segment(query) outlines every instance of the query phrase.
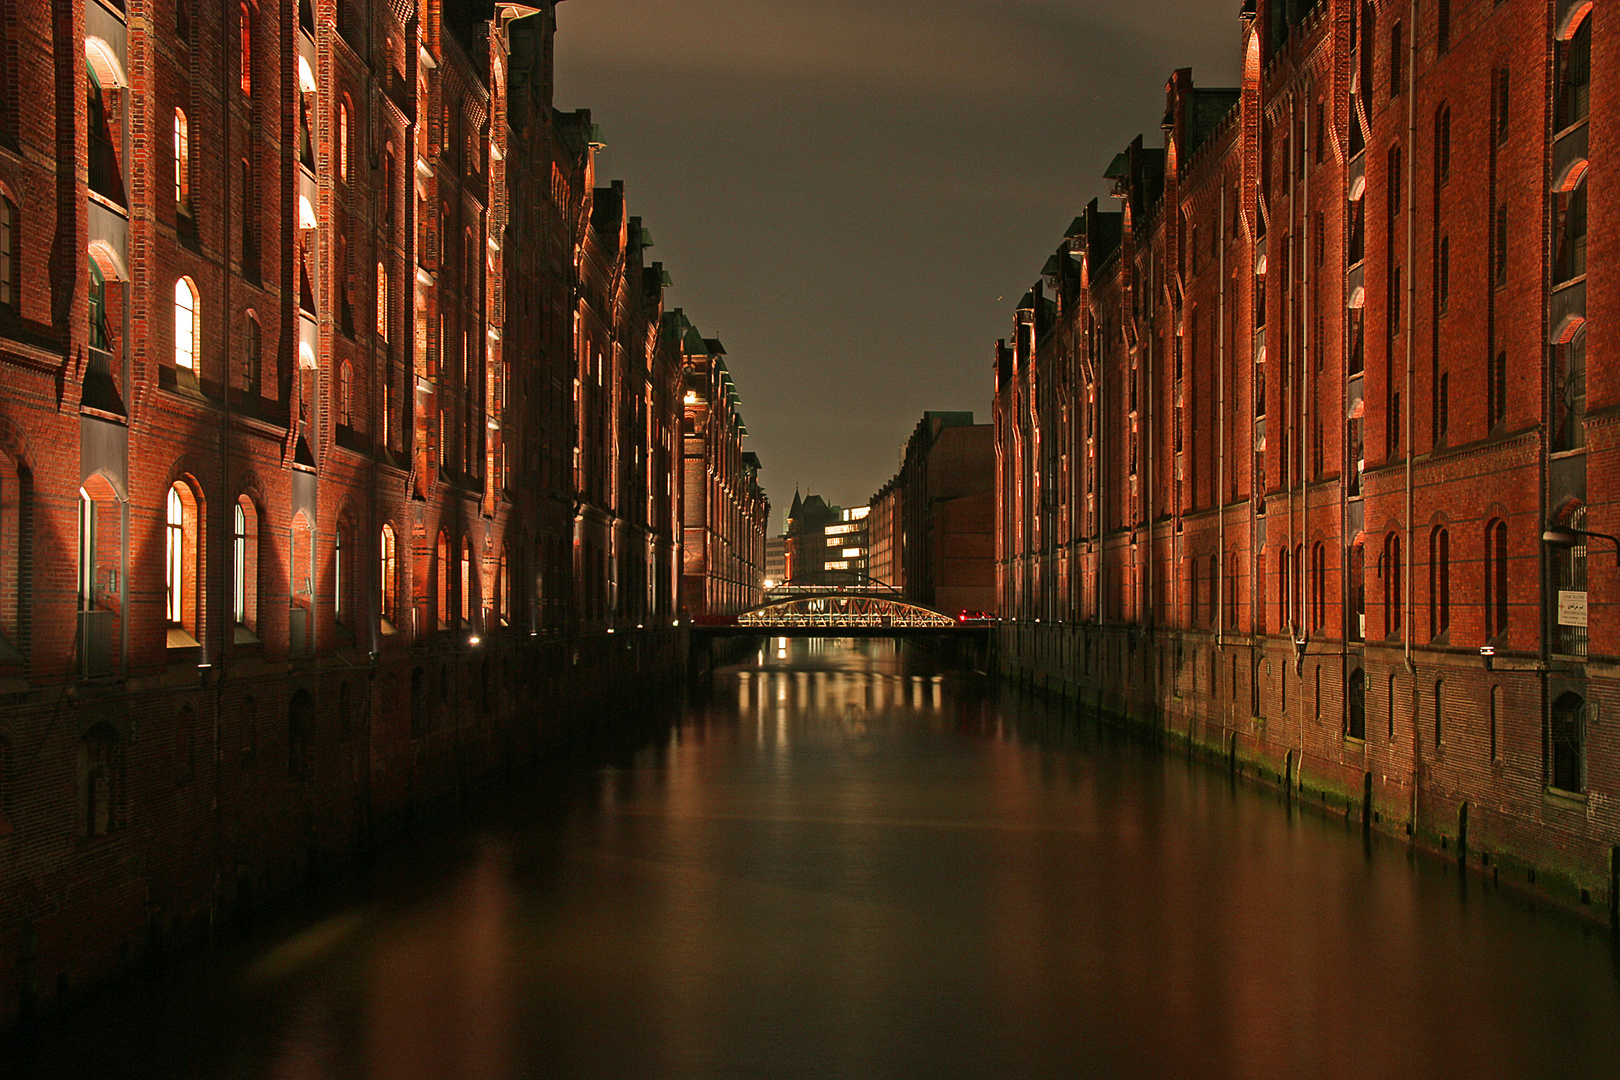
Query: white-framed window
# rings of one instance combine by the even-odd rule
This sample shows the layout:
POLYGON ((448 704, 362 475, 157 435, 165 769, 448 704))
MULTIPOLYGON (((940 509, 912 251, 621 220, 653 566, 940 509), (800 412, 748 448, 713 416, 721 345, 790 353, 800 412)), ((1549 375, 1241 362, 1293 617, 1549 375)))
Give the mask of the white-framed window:
POLYGON ((195 288, 188 277, 177 279, 174 292, 175 304, 175 366, 195 372, 199 338, 198 298, 195 288))
POLYGON ((189 164, 190 144, 188 120, 183 110, 177 108, 174 113, 173 124, 173 138, 175 195, 177 206, 186 211, 189 206, 189 164))
POLYGON ((182 625, 186 611, 184 600, 185 566, 185 520, 184 507, 179 484, 174 484, 169 491, 166 504, 165 550, 166 588, 165 613, 168 623, 182 625))

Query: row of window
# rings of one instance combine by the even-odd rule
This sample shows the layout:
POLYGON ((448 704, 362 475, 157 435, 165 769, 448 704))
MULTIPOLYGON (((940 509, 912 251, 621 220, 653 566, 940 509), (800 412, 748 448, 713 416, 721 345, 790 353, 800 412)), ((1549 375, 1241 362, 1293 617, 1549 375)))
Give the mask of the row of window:
MULTIPOLYGON (((200 568, 205 556, 199 533, 199 500, 189 484, 179 480, 171 486, 166 500, 164 561, 165 571, 164 611, 172 645, 197 645, 200 568)), ((245 494, 232 507, 230 581, 231 620, 239 643, 257 640, 261 531, 257 507, 245 494)), ((436 585, 435 627, 472 626, 484 610, 476 563, 470 538, 462 538, 457 566, 447 534, 440 532, 429 572, 436 585)), ((299 512, 292 525, 289 555, 289 591, 293 605, 307 609, 315 595, 314 535, 306 518, 299 512)), ((394 633, 400 617, 398 540, 392 525, 385 524, 378 533, 378 614, 384 621, 384 633, 394 633)), ((351 625, 356 612, 352 530, 341 521, 333 534, 333 612, 340 625, 351 625)), ((490 617, 504 624, 510 616, 510 577, 504 552, 497 567, 490 617)), ((87 523, 84 543, 92 548, 105 541, 95 533, 93 498, 88 492, 81 494, 82 516, 87 523)), ((89 582, 81 591, 87 605, 95 605, 95 586, 89 582)), ((117 590, 103 586, 103 596, 117 590)))

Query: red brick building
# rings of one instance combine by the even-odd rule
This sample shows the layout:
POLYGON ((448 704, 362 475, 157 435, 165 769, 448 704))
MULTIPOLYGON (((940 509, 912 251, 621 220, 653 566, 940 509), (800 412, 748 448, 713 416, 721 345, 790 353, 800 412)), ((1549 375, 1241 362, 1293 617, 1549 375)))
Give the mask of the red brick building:
POLYGON ((704 337, 679 308, 664 316, 664 341, 681 356, 684 385, 682 431, 683 528, 681 601, 693 619, 727 619, 760 603, 764 593, 766 536, 770 506, 758 479, 761 463, 756 454, 742 449, 747 430, 741 414, 739 394, 724 361, 725 349, 718 339, 704 337))
POLYGON ((679 664, 681 349, 664 330, 662 267, 643 260, 651 239, 616 185, 597 187, 591 117, 552 109, 553 2, 478 8, 429 0, 193 3, 189 0, 16 0, 0 22, 0 746, 0 1024, 253 902, 445 800, 624 687, 679 664))
POLYGON ((1235 35, 1244 60, 1241 87, 1202 89, 1184 69, 1167 82, 1162 149, 1135 140, 1106 169, 1117 207, 1087 206, 1016 311, 1013 336, 996 348, 998 570, 1005 665, 1108 712, 1136 717, 1345 807, 1579 904, 1613 905, 1620 862, 1620 747, 1608 718, 1620 704, 1620 581, 1603 538, 1590 561, 1583 531, 1617 533, 1620 376, 1600 359, 1619 261, 1605 246, 1605 170, 1588 171, 1588 151, 1620 117, 1620 39, 1601 8, 1579 0, 1456 0, 1418 5, 1339 0, 1300 4, 1250 0, 1235 35))
POLYGON ((993 424, 975 424, 972 412, 925 412, 908 440, 899 472, 872 497, 870 521, 873 578, 898 588, 905 599, 953 616, 965 611, 995 613, 997 602, 995 549, 996 537, 996 451, 993 424))

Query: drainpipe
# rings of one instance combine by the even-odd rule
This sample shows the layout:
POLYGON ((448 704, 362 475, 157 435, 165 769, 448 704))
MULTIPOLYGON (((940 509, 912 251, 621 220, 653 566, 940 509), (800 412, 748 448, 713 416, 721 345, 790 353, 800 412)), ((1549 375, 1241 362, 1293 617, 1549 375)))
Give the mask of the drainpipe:
MULTIPOLYGON (((1406 300, 1405 415, 1403 419, 1406 457, 1405 468, 1405 532, 1403 646, 1405 668, 1412 680, 1412 746, 1410 823, 1412 840, 1416 841, 1418 822, 1418 775, 1421 744, 1417 716, 1419 694, 1412 655, 1412 563, 1413 559, 1414 449, 1412 438, 1412 393, 1414 362, 1415 275, 1408 272, 1406 286, 1406 300)), ((1407 82, 1406 204, 1407 224, 1406 250, 1409 265, 1412 261, 1415 239, 1415 84, 1417 76, 1417 0, 1409 1, 1407 82)))
MULTIPOLYGON (((1303 673, 1303 649, 1308 621, 1305 608, 1307 567, 1305 490, 1306 434, 1305 374, 1307 354, 1305 320, 1301 318, 1293 338, 1293 353, 1300 359, 1296 368, 1293 355, 1282 358, 1292 368, 1290 381, 1291 391, 1298 404, 1299 428, 1294 442, 1296 475, 1290 502, 1290 531, 1294 533, 1296 551, 1294 584, 1298 602, 1294 641, 1298 675, 1303 673), (1293 516, 1297 505, 1298 525, 1296 530, 1293 516)), ((1289 137, 1290 160, 1286 165, 1289 177, 1290 217, 1298 219, 1289 234, 1289 266, 1299 267, 1300 287, 1297 291, 1289 282, 1290 301, 1285 317, 1291 324, 1295 310, 1303 312, 1309 273, 1301 242, 1301 231, 1307 227, 1308 213, 1301 204, 1308 195, 1308 189, 1296 182, 1296 165, 1292 155, 1304 153, 1303 143, 1297 147, 1289 137)), ((1290 136, 1300 128, 1297 122, 1297 98, 1290 101, 1290 136)))
POLYGON ((1225 340, 1225 310, 1226 286, 1225 261, 1226 240, 1225 231, 1226 214, 1225 183, 1223 179, 1221 186, 1217 230, 1217 321, 1214 334, 1217 345, 1217 418, 1218 422, 1217 489, 1213 502, 1218 512, 1218 548, 1223 565, 1216 569, 1217 614, 1216 623, 1218 649, 1224 649, 1224 622, 1226 615, 1225 585, 1226 581, 1225 510, 1225 469, 1227 449, 1226 433, 1225 374, 1226 361, 1225 340))
MULTIPOLYGON (((1299 594, 1301 622, 1300 635, 1300 673, 1302 677, 1305 644, 1309 641, 1310 618, 1306 604, 1308 599, 1307 582, 1310 550, 1305 545, 1308 535, 1308 495, 1306 484, 1308 457, 1310 396, 1307 392, 1310 378, 1310 344, 1312 281, 1311 269, 1310 224, 1308 148, 1307 141, 1302 138, 1296 150, 1302 163, 1299 202, 1299 225, 1294 246, 1296 257, 1292 261, 1301 268, 1300 308, 1302 315, 1299 323, 1298 346, 1300 360, 1296 391, 1299 395, 1298 484, 1300 495, 1300 541, 1299 594)), ((1296 124, 1296 130, 1302 130, 1304 125, 1296 124)))

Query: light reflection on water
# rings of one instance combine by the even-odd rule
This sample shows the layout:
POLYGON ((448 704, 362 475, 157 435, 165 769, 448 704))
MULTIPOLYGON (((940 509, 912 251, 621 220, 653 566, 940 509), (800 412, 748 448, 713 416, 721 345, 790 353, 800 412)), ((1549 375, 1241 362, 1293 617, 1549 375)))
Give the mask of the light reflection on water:
POLYGON ((1313 1076, 1620 1075, 1620 987, 1607 938, 1381 840, 1229 784, 1223 775, 1062 718, 1037 702, 997 700, 981 686, 878 641, 772 642, 748 665, 720 673, 712 701, 604 767, 519 787, 476 821, 432 835, 384 861, 372 897, 238 954, 228 952, 48 1035, 22 1076, 421 1077, 1313 1076))

